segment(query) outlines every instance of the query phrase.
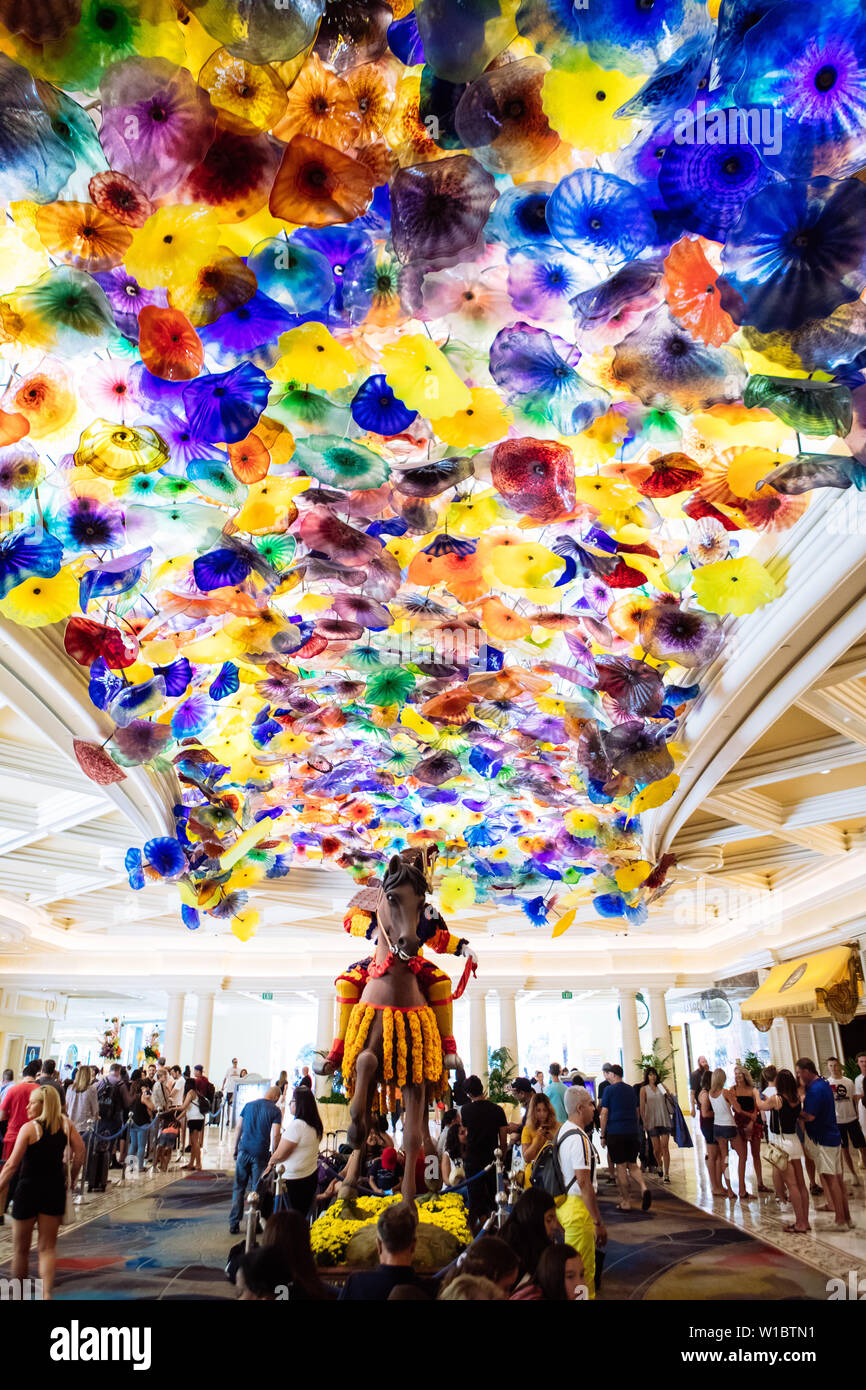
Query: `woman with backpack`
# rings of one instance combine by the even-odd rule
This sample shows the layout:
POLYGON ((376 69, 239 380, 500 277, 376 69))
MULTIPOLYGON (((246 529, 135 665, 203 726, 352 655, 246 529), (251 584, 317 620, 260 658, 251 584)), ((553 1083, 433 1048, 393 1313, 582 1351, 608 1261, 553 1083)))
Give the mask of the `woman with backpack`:
POLYGON ((531 1099, 527 1108, 525 1124, 521 1133, 521 1145, 525 1168, 524 1186, 528 1188, 531 1184, 532 1164, 547 1144, 554 1142, 560 1126, 553 1105, 545 1094, 534 1094, 531 1099))

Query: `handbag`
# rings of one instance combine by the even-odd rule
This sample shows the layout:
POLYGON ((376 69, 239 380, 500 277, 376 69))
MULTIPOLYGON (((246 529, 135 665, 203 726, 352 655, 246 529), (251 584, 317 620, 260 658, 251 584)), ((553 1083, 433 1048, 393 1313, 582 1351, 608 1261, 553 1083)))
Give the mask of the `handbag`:
POLYGON ((66 1226, 74 1224, 77 1215, 74 1200, 74 1195, 72 1189, 71 1162, 71 1149, 68 1141, 69 1137, 67 1130, 66 1162, 64 1166, 65 1170, 66 1184, 65 1208, 60 1220, 61 1225, 66 1226))
POLYGON ((784 1172, 787 1168, 789 1163, 789 1154, 783 1149, 771 1143, 767 1147, 764 1156, 771 1165, 780 1172, 784 1172))

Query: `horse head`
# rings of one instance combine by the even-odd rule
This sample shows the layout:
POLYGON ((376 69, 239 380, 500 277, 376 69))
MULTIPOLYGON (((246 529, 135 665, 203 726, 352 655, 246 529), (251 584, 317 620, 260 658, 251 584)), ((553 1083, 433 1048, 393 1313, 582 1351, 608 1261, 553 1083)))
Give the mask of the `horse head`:
POLYGON ((382 880, 380 898, 377 910, 377 919, 382 926, 394 953, 404 960, 417 956, 422 943, 418 932, 427 892, 426 880, 420 869, 399 856, 393 855, 382 880))

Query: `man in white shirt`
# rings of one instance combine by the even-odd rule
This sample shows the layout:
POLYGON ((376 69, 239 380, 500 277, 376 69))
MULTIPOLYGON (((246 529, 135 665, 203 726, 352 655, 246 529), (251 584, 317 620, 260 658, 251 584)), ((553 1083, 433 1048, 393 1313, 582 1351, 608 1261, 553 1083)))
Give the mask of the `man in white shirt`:
POLYGON ((837 1123, 840 1133, 842 1149, 843 1163, 847 1165, 855 1182, 857 1177, 851 1152, 852 1148, 858 1150, 861 1167, 866 1174, 866 1141, 858 1119, 855 1081, 844 1074, 839 1059, 830 1056, 827 1060, 827 1080, 833 1093, 837 1123))
POLYGON ((558 1207, 557 1212, 565 1234, 565 1243, 574 1247, 581 1256, 584 1267, 584 1279, 590 1300, 595 1297, 595 1246, 603 1247, 607 1241, 607 1231, 601 1216, 596 1193, 596 1177, 597 1155, 586 1131, 593 1124, 594 1108, 592 1099, 586 1087, 574 1085, 565 1091, 564 1102, 568 1119, 560 1126, 556 1139, 556 1147, 563 1177, 568 1189, 564 1202, 558 1207))
POLYGON ((231 1114, 233 1102, 233 1096, 240 1079, 240 1075, 237 1058, 231 1058, 231 1064, 224 1076, 221 1087, 227 1114, 231 1114))
POLYGON ((866 1051, 860 1051, 855 1058, 860 1073, 855 1080, 855 1095, 858 1100, 858 1117, 862 1130, 866 1135, 866 1051))

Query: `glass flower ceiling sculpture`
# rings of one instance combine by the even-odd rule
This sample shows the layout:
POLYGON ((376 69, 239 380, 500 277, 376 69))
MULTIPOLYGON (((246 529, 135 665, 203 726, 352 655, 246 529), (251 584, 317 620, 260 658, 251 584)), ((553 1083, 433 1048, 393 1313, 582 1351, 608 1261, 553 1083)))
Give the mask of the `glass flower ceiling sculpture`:
POLYGON ((0 355, 0 613, 22 626, 61 624, 67 659, 88 670, 90 699, 115 725, 106 745, 75 744, 84 772, 105 785, 136 765, 175 771, 184 790, 175 831, 127 854, 130 883, 175 882, 187 928, 211 914, 245 941, 257 927, 248 889, 305 861, 331 860, 365 880, 394 846, 438 840, 445 910, 473 902, 520 905, 531 923, 562 933, 584 899, 602 916, 640 923, 672 864, 641 860, 640 815, 676 792, 677 729, 725 641, 724 622, 773 602, 779 587, 752 553, 757 536, 793 526, 815 487, 865 487, 858 451, 866 381, 866 151, 866 12, 859 0, 822 8, 795 0, 416 0, 121 0, 0 0, 0 355))

